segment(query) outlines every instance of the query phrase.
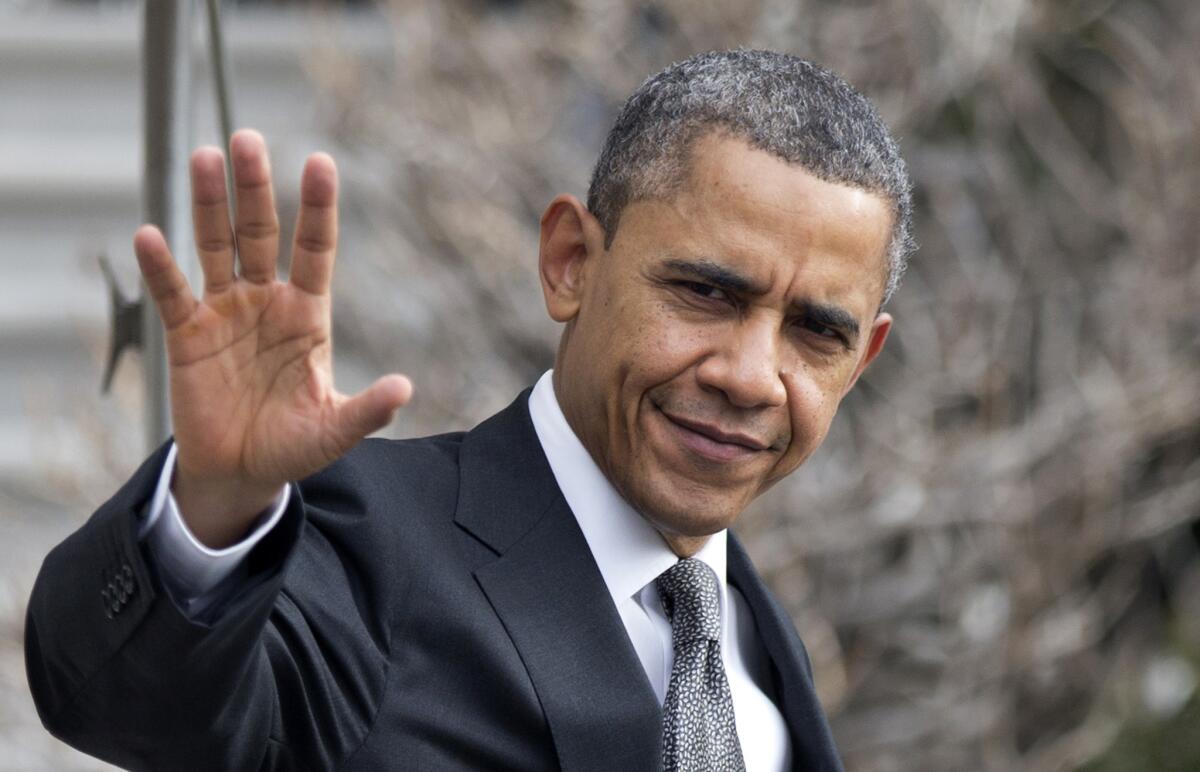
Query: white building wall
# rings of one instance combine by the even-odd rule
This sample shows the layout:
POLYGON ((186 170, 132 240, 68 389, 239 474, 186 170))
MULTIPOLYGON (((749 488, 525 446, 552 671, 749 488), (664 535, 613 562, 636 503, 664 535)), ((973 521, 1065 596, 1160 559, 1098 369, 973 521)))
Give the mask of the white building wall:
MULTIPOLYGON (((25 603, 42 557, 115 488, 143 456, 139 359, 125 355, 111 396, 99 396, 108 338, 108 294, 96 257, 107 254, 129 294, 138 286, 130 239, 141 220, 141 12, 139 3, 64 4, 0 1, 0 563, 0 770, 101 769, 108 768, 61 745, 41 728, 28 695, 21 646, 25 603)), ((360 48, 369 55, 385 56, 390 34, 382 19, 363 10, 316 17, 303 10, 231 10, 224 20, 234 75, 234 112, 237 123, 262 129, 270 144, 284 223, 288 223, 303 157, 315 149, 330 149, 330 139, 321 131, 318 97, 303 66, 317 39, 360 48)), ((218 136, 208 76, 203 3, 197 3, 193 143, 216 143, 218 136)), ((354 388, 352 348, 339 349, 339 372, 350 370, 348 388, 354 388)), ((344 231, 355 232, 352 210, 344 231)))

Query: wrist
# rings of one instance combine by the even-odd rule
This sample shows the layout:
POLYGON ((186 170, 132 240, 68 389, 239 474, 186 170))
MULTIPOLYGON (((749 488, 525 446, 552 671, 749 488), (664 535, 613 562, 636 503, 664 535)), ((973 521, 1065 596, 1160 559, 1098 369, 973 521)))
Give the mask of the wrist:
POLYGON ((212 549, 223 549, 241 540, 257 519, 278 497, 284 484, 263 483, 235 480, 198 478, 177 467, 171 483, 171 490, 185 525, 200 543, 212 549))

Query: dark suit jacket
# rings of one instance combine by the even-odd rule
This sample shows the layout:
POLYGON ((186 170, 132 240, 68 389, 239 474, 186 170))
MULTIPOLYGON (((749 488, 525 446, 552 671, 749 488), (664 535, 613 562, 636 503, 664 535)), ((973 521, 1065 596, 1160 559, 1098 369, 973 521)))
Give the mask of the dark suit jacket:
MULTIPOLYGON (((651 770, 660 767, 661 711, 579 528, 556 484, 529 419, 526 394, 471 432, 409 441, 366 440, 343 459, 294 487, 285 519, 249 554, 249 590, 239 591, 215 621, 189 620, 165 594, 136 537, 137 519, 152 494, 166 449, 152 456, 120 491, 46 558, 30 601, 26 632, 27 672, 39 714, 52 733, 85 752, 133 769, 174 770, 336 769, 651 770)), ((736 539, 729 539, 728 578, 746 598, 771 660, 777 701, 790 729, 797 770, 839 770, 840 763, 812 686, 808 657, 788 617, 768 593, 736 539)))

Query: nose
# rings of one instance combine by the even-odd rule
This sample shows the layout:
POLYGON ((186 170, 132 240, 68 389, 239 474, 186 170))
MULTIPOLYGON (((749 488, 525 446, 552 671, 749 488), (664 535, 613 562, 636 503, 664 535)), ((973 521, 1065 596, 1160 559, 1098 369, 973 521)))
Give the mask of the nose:
POLYGON ((781 376, 779 329, 772 319, 744 319, 730 329, 719 343, 717 348, 699 366, 697 376, 701 386, 722 391, 730 403, 739 408, 779 407, 786 404, 787 392, 781 376))

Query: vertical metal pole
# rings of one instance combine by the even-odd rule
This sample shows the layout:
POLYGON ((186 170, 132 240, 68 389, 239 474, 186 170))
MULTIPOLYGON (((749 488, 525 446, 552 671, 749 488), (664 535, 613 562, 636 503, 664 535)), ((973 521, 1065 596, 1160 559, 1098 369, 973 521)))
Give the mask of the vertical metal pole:
MULTIPOLYGON (((192 0, 145 0, 143 38, 143 133, 144 141, 143 220, 159 226, 182 271, 194 280, 190 227, 188 163, 190 141, 191 71, 191 26, 192 0)), ((163 329, 151 296, 143 289, 142 320, 143 340, 142 347, 146 404, 145 438, 150 449, 157 447, 170 433, 169 395, 163 329)))
POLYGON ((229 61, 225 54, 219 8, 220 0, 207 0, 207 16, 209 36, 209 56, 215 92, 217 111, 222 138, 221 145, 225 150, 226 184, 231 220, 236 217, 236 186, 233 180, 230 141, 233 130, 232 102, 229 92, 229 85, 231 81, 229 61))

